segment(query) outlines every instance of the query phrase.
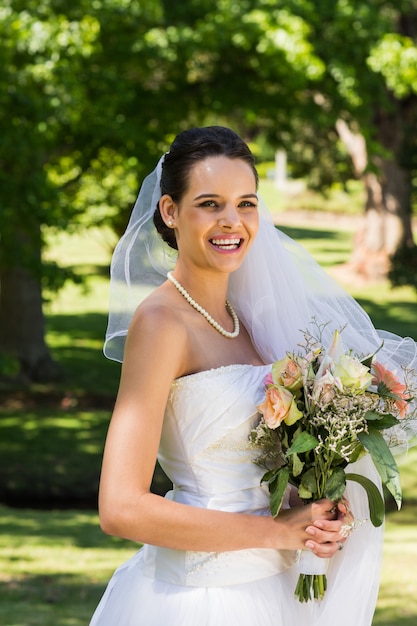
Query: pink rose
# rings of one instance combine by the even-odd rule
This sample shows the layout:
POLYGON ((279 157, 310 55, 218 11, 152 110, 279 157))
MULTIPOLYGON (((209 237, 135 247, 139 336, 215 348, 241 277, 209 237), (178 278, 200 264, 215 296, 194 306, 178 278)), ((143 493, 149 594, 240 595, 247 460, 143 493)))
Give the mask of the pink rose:
POLYGON ((290 391, 284 387, 279 385, 269 386, 266 392, 266 396, 264 402, 256 408, 262 413, 265 422, 269 428, 274 429, 278 427, 283 421, 288 425, 292 424, 302 417, 302 414, 297 407, 294 397, 290 391))
POLYGON ((279 385, 282 385, 288 389, 293 390, 297 390, 301 388, 302 384, 302 373, 299 364, 293 359, 287 356, 285 358, 275 362, 272 367, 272 377, 275 383, 279 385))

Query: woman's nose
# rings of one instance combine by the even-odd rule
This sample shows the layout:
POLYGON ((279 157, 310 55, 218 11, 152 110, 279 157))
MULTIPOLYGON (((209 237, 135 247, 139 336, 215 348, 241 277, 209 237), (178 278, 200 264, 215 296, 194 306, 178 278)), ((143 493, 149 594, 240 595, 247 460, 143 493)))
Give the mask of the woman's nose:
POLYGON ((240 216, 238 211, 234 205, 226 205, 219 218, 219 223, 222 227, 231 229, 241 225, 241 221, 240 216))

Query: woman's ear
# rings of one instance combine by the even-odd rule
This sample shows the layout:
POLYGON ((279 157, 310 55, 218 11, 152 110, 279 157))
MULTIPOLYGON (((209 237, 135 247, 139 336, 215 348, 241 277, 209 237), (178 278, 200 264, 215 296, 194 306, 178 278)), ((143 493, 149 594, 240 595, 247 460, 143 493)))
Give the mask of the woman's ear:
POLYGON ((170 228, 175 228, 177 209, 176 205, 172 199, 167 193, 160 198, 159 203, 159 208, 161 216, 165 224, 170 228))

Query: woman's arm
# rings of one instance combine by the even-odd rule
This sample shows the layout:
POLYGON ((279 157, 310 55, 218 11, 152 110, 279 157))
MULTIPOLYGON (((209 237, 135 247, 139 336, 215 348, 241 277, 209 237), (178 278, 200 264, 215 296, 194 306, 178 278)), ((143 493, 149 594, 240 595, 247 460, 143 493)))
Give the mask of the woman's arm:
POLYGON ((170 308, 146 306, 139 310, 128 333, 119 390, 106 441, 100 485, 99 502, 100 521, 104 532, 140 542, 172 548, 216 552, 249 548, 300 549, 310 540, 308 546, 321 556, 330 556, 337 550, 341 521, 333 520, 332 503, 326 501, 285 511, 276 518, 208 510, 173 502, 150 492, 150 488, 160 439, 164 413, 172 381, 187 370, 188 331, 170 308), (313 527, 314 520, 329 520, 323 528, 313 527))

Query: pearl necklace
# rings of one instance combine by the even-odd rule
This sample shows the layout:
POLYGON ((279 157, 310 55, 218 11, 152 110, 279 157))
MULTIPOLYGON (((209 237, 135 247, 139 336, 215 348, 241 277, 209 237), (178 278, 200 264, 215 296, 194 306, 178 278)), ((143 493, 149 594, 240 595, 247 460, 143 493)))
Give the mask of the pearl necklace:
POLYGON ((212 318, 208 312, 194 300, 186 290, 173 276, 171 272, 168 272, 167 277, 190 305, 197 311, 221 334, 227 338, 236 338, 239 334, 240 329, 239 320, 237 315, 229 301, 226 299, 226 305, 232 317, 234 324, 234 331, 230 332, 226 330, 212 318))

